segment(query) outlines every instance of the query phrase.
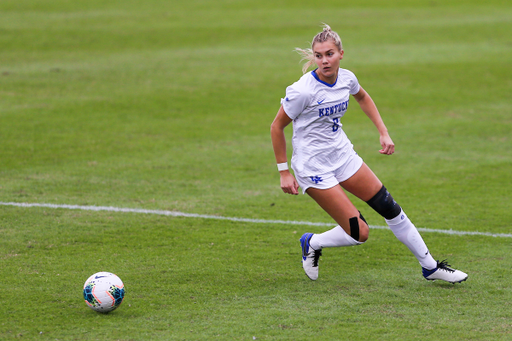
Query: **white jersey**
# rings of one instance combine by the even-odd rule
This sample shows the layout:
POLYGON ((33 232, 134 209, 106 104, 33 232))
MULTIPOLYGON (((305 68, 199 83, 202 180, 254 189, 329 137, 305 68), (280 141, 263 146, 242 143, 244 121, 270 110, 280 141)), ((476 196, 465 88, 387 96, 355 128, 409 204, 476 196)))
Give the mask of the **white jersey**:
POLYGON ((293 121, 293 134, 292 143, 293 147, 292 166, 297 176, 314 176, 330 172, 342 165, 348 152, 354 147, 342 129, 341 119, 347 110, 350 96, 359 93, 360 86, 356 77, 351 71, 340 68, 336 82, 331 85, 320 80, 314 71, 305 74, 297 82, 286 88, 286 97, 280 101, 285 112, 293 121))

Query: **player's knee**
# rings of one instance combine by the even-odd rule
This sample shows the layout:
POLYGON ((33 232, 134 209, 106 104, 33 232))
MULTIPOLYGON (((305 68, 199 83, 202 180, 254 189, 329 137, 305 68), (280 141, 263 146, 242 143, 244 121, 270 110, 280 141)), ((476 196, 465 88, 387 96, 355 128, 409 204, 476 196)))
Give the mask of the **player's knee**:
POLYGON ((368 240, 369 236, 369 228, 364 222, 360 225, 359 230, 359 237, 358 241, 362 243, 366 242, 368 240))
POLYGON ((383 185, 382 187, 376 195, 366 202, 371 207, 378 213, 386 219, 390 220, 398 216, 401 212, 401 208, 395 201, 391 195, 383 185))
POLYGON ((349 219, 351 236, 353 239, 359 242, 363 243, 368 239, 369 235, 369 227, 361 213, 359 213, 359 217, 353 217, 349 219))

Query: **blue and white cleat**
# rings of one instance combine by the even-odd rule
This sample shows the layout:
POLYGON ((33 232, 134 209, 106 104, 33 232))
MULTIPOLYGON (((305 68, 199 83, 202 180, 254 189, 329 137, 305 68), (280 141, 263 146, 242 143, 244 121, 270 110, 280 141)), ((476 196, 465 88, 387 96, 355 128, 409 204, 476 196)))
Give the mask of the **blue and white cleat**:
POLYGON ((317 280, 319 271, 318 266, 318 260, 322 253, 321 250, 314 250, 309 244, 310 240, 314 233, 305 233, 300 239, 301 246, 302 250, 302 262, 303 268, 307 276, 312 280, 317 280))
POLYGON ((445 259, 442 261, 437 263, 437 268, 430 270, 423 268, 423 276, 428 280, 443 280, 453 284, 462 282, 468 279, 468 275, 461 271, 450 268, 445 259))

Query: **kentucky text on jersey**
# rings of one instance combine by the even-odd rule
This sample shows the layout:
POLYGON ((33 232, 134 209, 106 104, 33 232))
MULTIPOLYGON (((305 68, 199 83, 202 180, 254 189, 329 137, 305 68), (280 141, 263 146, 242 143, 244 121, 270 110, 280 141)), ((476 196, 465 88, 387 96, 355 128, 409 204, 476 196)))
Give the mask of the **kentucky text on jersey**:
POLYGON ((348 107, 349 100, 346 101, 341 103, 334 106, 323 108, 319 108, 319 117, 328 116, 332 115, 336 113, 346 111, 348 107))

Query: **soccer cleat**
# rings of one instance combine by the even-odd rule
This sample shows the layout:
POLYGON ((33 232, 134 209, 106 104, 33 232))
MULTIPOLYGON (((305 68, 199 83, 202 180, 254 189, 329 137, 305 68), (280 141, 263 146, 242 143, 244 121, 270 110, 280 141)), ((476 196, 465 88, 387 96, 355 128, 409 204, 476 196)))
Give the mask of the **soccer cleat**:
POLYGON ((464 281, 468 278, 467 274, 461 271, 450 268, 445 259, 442 261, 437 263, 437 268, 430 270, 423 268, 423 276, 428 280, 443 280, 449 282, 453 284, 456 283, 460 283, 464 281))
POLYGON ((318 277, 318 260, 322 253, 321 250, 314 250, 309 244, 310 240, 314 233, 305 233, 300 239, 301 246, 302 250, 302 262, 303 268, 307 276, 312 280, 316 280, 318 277))

